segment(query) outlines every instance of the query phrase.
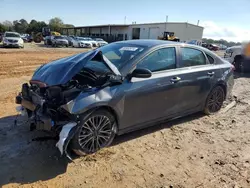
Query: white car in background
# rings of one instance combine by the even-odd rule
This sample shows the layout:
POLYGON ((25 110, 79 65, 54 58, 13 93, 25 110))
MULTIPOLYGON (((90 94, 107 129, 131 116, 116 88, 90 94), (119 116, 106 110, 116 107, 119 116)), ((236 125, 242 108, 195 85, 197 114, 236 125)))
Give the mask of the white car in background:
POLYGON ((13 32, 5 32, 3 36, 3 46, 6 47, 13 47, 24 48, 24 42, 19 33, 13 32))
POLYGON ((93 47, 98 47, 98 43, 96 41, 89 37, 84 37, 83 36, 84 40, 91 42, 93 47))
POLYGON ((224 59, 225 59, 235 66, 236 71, 239 71, 241 67, 241 64, 243 56, 243 47, 241 46, 235 46, 227 48, 224 54, 224 59))
POLYGON ((109 43, 105 41, 101 38, 95 38, 94 40, 96 41, 99 47, 103 46, 108 44, 109 43))
POLYGON ((77 47, 88 48, 92 48, 93 46, 91 42, 86 40, 85 38, 81 37, 75 37, 73 41, 72 39, 72 47, 77 47))

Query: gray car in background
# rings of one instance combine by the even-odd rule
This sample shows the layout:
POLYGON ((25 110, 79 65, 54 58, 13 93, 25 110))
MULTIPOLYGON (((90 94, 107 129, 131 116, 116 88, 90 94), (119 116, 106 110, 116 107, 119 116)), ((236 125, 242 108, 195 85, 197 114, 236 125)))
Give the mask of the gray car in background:
POLYGON ((53 47, 62 46, 68 47, 69 46, 69 42, 68 41, 65 37, 61 36, 52 36, 51 41, 51 43, 53 47))
POLYGON ((60 136, 57 146, 62 153, 67 153, 67 146, 80 155, 92 153, 111 144, 115 136, 145 127, 153 125, 158 122, 164 121, 202 111, 208 114, 214 114, 221 109, 223 102, 230 93, 233 86, 233 65, 219 57, 214 53, 202 47, 186 44, 157 40, 131 40, 112 43, 94 50, 54 61, 42 66, 36 70, 30 82, 23 84, 22 91, 16 98, 16 103, 23 105, 21 111, 26 113, 30 120, 32 128, 57 132, 60 136))

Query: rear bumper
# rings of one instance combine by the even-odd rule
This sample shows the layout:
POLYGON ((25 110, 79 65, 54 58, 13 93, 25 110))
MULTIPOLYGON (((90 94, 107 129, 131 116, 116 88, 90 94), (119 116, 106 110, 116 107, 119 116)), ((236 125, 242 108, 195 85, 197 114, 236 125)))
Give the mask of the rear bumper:
POLYGON ((232 92, 234 84, 234 76, 235 75, 231 74, 228 79, 227 84, 227 88, 226 99, 230 98, 232 96, 232 92))

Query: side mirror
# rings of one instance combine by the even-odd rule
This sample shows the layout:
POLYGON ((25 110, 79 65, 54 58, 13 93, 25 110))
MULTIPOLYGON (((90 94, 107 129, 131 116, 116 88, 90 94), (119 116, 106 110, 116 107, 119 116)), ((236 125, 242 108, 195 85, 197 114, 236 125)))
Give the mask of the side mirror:
POLYGON ((136 69, 132 72, 130 77, 133 78, 131 77, 140 78, 148 78, 152 76, 152 72, 150 70, 143 68, 138 68, 140 69, 136 69))

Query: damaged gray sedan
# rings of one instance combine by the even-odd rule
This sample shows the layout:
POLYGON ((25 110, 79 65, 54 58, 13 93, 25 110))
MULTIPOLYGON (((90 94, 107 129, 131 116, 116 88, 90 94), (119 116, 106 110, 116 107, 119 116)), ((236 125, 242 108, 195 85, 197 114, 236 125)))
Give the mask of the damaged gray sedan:
POLYGON ((188 115, 202 110, 207 114, 213 114, 220 110, 224 100, 229 95, 233 85, 233 73, 234 67, 229 63, 210 51, 200 47, 191 45, 157 40, 134 40, 112 43, 92 51, 57 60, 43 65, 36 70, 30 82, 22 84, 22 91, 16 98, 16 103, 21 105, 20 110, 28 115, 31 129, 54 131, 60 136, 57 145, 62 154, 67 151, 68 146, 79 155, 83 155, 95 152, 102 148, 110 145, 117 134, 121 134, 145 127, 164 120, 188 115))

